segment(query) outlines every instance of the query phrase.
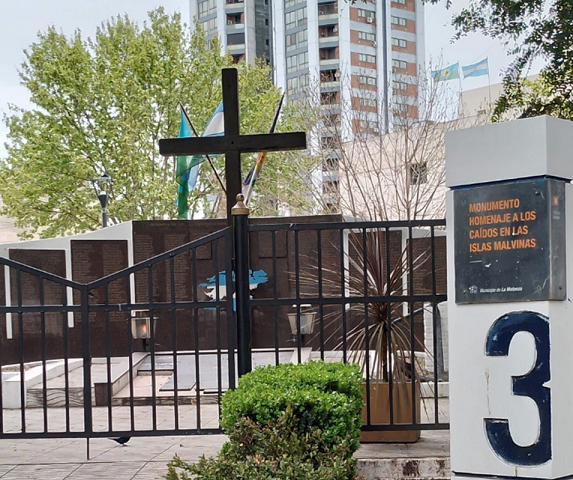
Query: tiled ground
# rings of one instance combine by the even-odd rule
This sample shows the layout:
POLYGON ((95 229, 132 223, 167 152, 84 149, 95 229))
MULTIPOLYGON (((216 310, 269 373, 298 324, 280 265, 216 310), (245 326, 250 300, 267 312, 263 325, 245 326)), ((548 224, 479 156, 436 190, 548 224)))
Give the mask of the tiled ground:
MULTIPOLYGON (((102 479, 125 480, 160 480, 166 472, 166 465, 175 454, 187 461, 195 461, 202 455, 216 455, 226 438, 223 434, 179 437, 133 437, 126 446, 121 446, 107 438, 92 438, 89 443, 90 458, 87 460, 87 441, 83 439, 0 439, 0 479, 61 480, 102 479)), ((388 445, 369 444, 362 447, 357 454, 360 467, 367 478, 386 478, 405 461, 409 462, 413 459, 420 459, 420 468, 427 472, 427 478, 445 478, 437 472, 449 470, 449 433, 445 431, 435 432, 424 432, 420 441, 416 444, 388 445)), ((204 404, 201 408, 203 427, 214 428, 218 423, 218 406, 204 404)), ((41 409, 28 409, 26 421, 30 428, 41 430, 43 418, 41 409)), ((157 407, 157 423, 160 428, 168 428, 172 423, 172 408, 157 407)), ((139 426, 150 424, 150 407, 136 407, 136 418, 139 426)), ((19 429, 18 411, 4 410, 5 426, 12 425, 12 431, 19 429)), ((107 408, 94 408, 94 426, 106 427, 107 422, 107 408)), ((126 421, 129 417, 129 407, 113 407, 114 421, 126 421)), ((63 427, 64 412, 50 412, 51 427, 63 427)), ((79 430, 84 419, 80 409, 73 409, 74 425, 79 430)), ((188 406, 186 415, 191 427, 196 417, 193 406, 188 406)))

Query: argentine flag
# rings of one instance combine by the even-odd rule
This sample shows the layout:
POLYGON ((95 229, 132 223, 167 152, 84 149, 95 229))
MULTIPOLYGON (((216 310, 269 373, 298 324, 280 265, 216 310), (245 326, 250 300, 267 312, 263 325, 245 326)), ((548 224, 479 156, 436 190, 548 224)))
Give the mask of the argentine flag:
POLYGON ((221 136, 224 135, 224 114, 223 103, 221 102, 214 112, 205 129, 202 136, 205 137, 221 136))
POLYGON ((446 81, 460 78, 459 71, 459 62, 439 70, 432 71, 432 76, 435 82, 446 81))
POLYGON ((462 66, 462 70, 464 78, 471 77, 475 77, 479 76, 488 75, 489 71, 488 66, 488 57, 481 61, 471 65, 466 66, 462 66))

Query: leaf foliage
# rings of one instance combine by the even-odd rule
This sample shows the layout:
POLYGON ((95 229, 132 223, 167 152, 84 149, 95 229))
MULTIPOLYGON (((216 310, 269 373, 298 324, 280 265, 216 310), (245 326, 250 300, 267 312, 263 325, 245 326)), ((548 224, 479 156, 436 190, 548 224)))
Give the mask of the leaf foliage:
MULTIPOLYGON (((4 202, 3 213, 13 218, 25 237, 36 235, 47 237, 81 232, 99 227, 101 209, 92 180, 106 171, 113 179, 108 205, 109 217, 112 223, 134 220, 176 218, 176 186, 174 178, 174 159, 159 155, 158 139, 178 136, 179 126, 178 103, 182 102, 198 132, 202 132, 221 98, 221 69, 233 65, 231 56, 221 54, 221 45, 217 39, 208 40, 200 25, 196 24, 192 35, 178 13, 167 14, 162 7, 148 13, 148 20, 141 26, 124 16, 115 17, 101 25, 93 38, 83 38, 80 30, 68 37, 53 27, 38 34, 37 41, 27 49, 19 72, 22 85, 28 89, 32 107, 27 109, 11 104, 4 120, 8 128, 7 156, 0 165, 0 194, 4 202)), ((263 63, 252 65, 238 63, 242 133, 268 133, 281 93, 272 83, 270 67, 263 63)), ((298 172, 279 155, 269 156, 263 175, 268 171, 292 179, 286 192, 276 188, 276 182, 261 181, 257 188, 261 205, 276 205, 278 197, 290 198, 300 184, 298 172)), ((191 203, 193 212, 215 217, 225 211, 223 201, 206 202, 224 196, 215 176, 206 162, 202 167, 199 185, 192 194, 191 203)), ((245 174, 254 160, 244 157, 245 174)), ((213 161, 221 174, 223 158, 213 161)), ((279 129, 290 130, 289 125, 284 121, 279 129)))

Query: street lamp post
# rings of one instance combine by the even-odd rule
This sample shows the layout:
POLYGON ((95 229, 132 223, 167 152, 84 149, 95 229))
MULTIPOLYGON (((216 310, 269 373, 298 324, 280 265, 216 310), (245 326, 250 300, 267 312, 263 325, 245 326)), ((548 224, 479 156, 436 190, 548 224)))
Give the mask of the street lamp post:
POLYGON ((107 207, 109 196, 104 186, 112 183, 112 179, 110 175, 104 172, 101 176, 93 179, 94 184, 97 184, 99 189, 98 198, 101 206, 102 212, 102 228, 107 227, 107 207))
POLYGON ((98 194, 98 198, 100 202, 102 210, 102 228, 108 227, 107 226, 107 208, 108 196, 107 192, 101 192, 98 194))

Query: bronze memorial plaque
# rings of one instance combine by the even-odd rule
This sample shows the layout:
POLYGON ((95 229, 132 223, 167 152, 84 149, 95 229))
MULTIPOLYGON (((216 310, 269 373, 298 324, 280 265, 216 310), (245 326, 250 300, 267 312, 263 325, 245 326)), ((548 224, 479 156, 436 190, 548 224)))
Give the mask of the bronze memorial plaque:
POLYGON ((565 273, 565 181, 547 178, 535 178, 460 189, 454 191, 454 229, 456 285, 456 304, 550 300, 564 300, 566 296, 565 273))

